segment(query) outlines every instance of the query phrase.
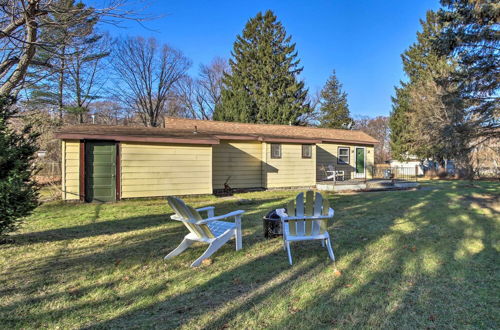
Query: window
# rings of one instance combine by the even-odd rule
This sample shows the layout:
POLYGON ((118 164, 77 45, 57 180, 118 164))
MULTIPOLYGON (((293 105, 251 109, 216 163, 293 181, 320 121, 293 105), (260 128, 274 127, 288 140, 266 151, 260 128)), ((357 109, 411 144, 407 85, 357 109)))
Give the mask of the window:
POLYGON ((281 144, 271 144, 271 158, 281 158, 281 144))
POLYGON ((312 145, 302 145, 302 158, 312 158, 312 145))
POLYGON ((340 164, 349 164, 350 147, 339 147, 338 150, 338 159, 337 163, 340 164))

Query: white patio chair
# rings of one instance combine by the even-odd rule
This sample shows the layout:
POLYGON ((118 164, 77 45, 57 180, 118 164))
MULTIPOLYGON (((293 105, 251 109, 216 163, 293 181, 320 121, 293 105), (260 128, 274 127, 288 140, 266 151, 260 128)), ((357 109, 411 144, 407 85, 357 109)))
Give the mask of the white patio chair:
POLYGON ((190 206, 185 204, 181 199, 170 196, 166 199, 176 214, 171 216, 171 219, 183 222, 190 232, 183 240, 178 247, 168 254, 164 259, 168 259, 178 255, 184 251, 195 242, 202 242, 210 245, 203 254, 190 265, 195 268, 200 265, 202 261, 208 258, 233 237, 235 237, 236 245, 236 250, 240 250, 242 246, 241 215, 246 211, 240 210, 234 211, 224 215, 218 216, 214 216, 214 206, 195 209, 190 206), (208 217, 204 219, 198 212, 206 211, 208 217), (234 217, 234 223, 219 220, 230 218, 234 217))
POLYGON ((328 199, 324 199, 320 193, 316 192, 315 197, 313 191, 307 191, 305 203, 304 202, 304 193, 298 194, 295 200, 289 202, 286 209, 280 209, 276 211, 281 218, 283 231, 284 249, 287 251, 290 265, 292 265, 292 259, 290 245, 291 242, 308 240, 321 240, 321 244, 324 248, 325 242, 331 261, 335 260, 334 254, 331 245, 330 237, 327 231, 328 220, 334 216, 334 210, 329 207, 328 199))
POLYGON ((336 181, 343 181, 345 178, 345 174, 343 170, 335 170, 335 168, 333 165, 329 164, 325 170, 326 174, 326 180, 330 180, 331 178, 334 182, 336 181))
POLYGON ((328 165, 328 170, 326 170, 327 176, 327 180, 332 179, 334 180, 332 181, 344 181, 345 177, 345 174, 343 170, 336 170, 334 166, 331 164, 328 165), (330 173, 332 174, 327 174, 330 173))

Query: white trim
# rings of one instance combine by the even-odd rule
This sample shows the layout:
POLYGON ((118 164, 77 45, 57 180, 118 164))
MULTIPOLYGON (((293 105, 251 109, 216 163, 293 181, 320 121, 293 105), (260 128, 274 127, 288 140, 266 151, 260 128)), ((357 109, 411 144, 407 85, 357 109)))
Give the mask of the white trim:
MULTIPOLYGON (((350 153, 350 147, 346 147, 338 146, 337 151, 337 165, 349 165, 350 163, 350 158, 351 160, 350 153), (347 162, 342 161, 340 157, 340 150, 343 149, 347 150, 347 158, 348 156, 347 162)), ((343 156, 345 156, 344 154, 343 156)))

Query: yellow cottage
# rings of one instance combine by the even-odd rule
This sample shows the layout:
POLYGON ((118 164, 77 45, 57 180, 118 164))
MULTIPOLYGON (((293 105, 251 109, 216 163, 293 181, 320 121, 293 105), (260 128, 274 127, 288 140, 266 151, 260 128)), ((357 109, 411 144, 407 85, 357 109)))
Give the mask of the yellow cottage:
POLYGON ((123 198, 152 197, 173 195, 210 194, 227 186, 233 189, 307 187, 314 187, 317 181, 325 178, 329 170, 339 171, 347 179, 370 178, 374 159, 374 145, 378 141, 361 131, 277 125, 233 123, 219 121, 167 118, 163 128, 150 128, 115 126, 81 125, 66 127, 56 133, 56 137, 62 140, 62 187, 64 200, 98 201, 115 201, 123 198))

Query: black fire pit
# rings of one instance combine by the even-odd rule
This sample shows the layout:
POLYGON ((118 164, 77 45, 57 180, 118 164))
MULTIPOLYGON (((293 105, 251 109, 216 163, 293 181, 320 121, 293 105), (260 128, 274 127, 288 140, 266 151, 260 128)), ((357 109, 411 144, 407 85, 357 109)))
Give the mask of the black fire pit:
POLYGON ((282 228, 281 220, 276 210, 271 210, 267 215, 263 217, 263 222, 264 236, 268 239, 277 237, 283 235, 282 228))

